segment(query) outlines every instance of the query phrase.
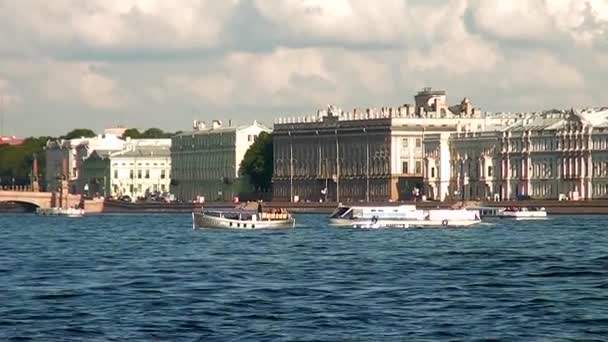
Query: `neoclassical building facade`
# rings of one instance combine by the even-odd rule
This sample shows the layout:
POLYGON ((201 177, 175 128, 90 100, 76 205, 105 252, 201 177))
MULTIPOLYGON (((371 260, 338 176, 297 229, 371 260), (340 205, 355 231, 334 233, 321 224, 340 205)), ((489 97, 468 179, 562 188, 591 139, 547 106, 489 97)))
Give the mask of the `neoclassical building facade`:
MULTIPOLYGON (((450 170, 449 191, 444 198, 450 197, 460 199, 514 199, 521 198, 554 199, 591 199, 608 197, 608 110, 603 108, 596 110, 585 110, 551 111, 540 113, 532 113, 517 119, 508 125, 481 132, 458 132, 450 136, 447 150, 443 153, 448 157, 450 170)), ((434 184, 428 173, 425 178, 429 187, 434 184)), ((428 157, 427 162, 434 161, 428 157)))
POLYGON ((293 118, 280 118, 275 121, 273 133, 274 157, 273 199, 280 200, 355 202, 360 201, 396 201, 410 199, 414 189, 424 190, 424 140, 429 136, 454 132, 465 128, 472 131, 482 130, 488 125, 492 125, 496 119, 487 117, 472 107, 466 98, 457 106, 448 106, 445 92, 425 88, 415 96, 415 105, 405 105, 397 107, 370 108, 363 110, 355 109, 347 113, 333 106, 309 116, 293 118))
POLYGON ((189 132, 185 132, 172 137, 171 152, 171 172, 172 176, 171 191, 177 198, 183 201, 190 201, 201 196, 207 201, 230 201, 238 192, 239 166, 247 150, 261 132, 268 132, 272 131, 256 121, 249 125, 233 126, 230 122, 224 126, 220 120, 213 120, 209 125, 201 121, 195 121, 193 126, 194 130, 189 132))

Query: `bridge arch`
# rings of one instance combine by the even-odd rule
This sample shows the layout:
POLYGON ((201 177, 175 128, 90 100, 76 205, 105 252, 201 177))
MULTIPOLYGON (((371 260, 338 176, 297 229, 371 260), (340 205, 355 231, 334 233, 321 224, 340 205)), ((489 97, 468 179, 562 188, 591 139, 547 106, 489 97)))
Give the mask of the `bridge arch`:
POLYGON ((51 208, 53 200, 53 193, 36 192, 14 191, 0 191, 0 203, 4 202, 8 202, 21 203, 28 204, 36 207, 47 208, 51 208))
POLYGON ((40 207, 37 203, 35 203, 28 201, 1 200, 0 203, 0 210, 4 209, 4 210, 12 212, 32 212, 36 211, 36 209, 40 207))

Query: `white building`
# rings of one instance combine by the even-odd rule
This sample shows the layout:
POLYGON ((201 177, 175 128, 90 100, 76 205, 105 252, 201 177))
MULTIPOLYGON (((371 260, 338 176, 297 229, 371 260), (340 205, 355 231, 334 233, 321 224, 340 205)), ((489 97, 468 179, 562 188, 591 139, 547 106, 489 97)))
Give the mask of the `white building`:
MULTIPOLYGON (((442 193, 441 200, 449 197, 457 199, 515 199, 520 198, 553 199, 591 199, 608 197, 608 110, 604 108, 598 110, 566 111, 552 111, 513 116, 508 125, 481 132, 460 132, 449 137, 449 147, 446 152, 445 143, 442 150, 444 159, 439 162, 445 168, 448 163, 451 170, 448 194, 442 193)), ((432 187, 437 182, 427 174, 427 184, 432 187)), ((429 164, 437 161, 427 156, 429 164)))
POLYGON ((104 133, 91 138, 80 138, 68 140, 49 140, 45 146, 46 166, 45 181, 49 191, 60 187, 60 178, 67 178, 71 191, 75 192, 76 183, 79 177, 79 169, 82 162, 90 156, 92 152, 96 150, 111 151, 120 151, 124 149, 125 141, 116 135, 108 133, 104 133))
POLYGON ((171 144, 171 139, 129 139, 126 143, 123 151, 113 153, 109 156, 112 196, 117 197, 128 195, 134 200, 139 197, 145 197, 147 193, 158 192, 164 193, 169 191, 171 179, 171 156, 170 152, 171 144))
POLYGON ((255 121, 250 125, 238 126, 224 125, 218 120, 213 120, 209 126, 199 121, 194 122, 194 131, 182 133, 173 137, 171 150, 173 179, 170 191, 180 200, 189 201, 199 196, 203 196, 207 201, 219 200, 230 201, 238 191, 239 168, 245 153, 260 133, 265 132, 270 132, 271 130, 255 121))

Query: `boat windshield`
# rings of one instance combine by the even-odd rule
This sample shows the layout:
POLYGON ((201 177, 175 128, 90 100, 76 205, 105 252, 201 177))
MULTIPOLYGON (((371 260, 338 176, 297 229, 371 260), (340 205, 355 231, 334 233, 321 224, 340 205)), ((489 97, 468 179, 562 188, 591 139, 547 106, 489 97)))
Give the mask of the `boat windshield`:
POLYGON ((339 207, 333 211, 330 215, 329 217, 332 218, 344 218, 344 215, 352 208, 348 207, 339 207))

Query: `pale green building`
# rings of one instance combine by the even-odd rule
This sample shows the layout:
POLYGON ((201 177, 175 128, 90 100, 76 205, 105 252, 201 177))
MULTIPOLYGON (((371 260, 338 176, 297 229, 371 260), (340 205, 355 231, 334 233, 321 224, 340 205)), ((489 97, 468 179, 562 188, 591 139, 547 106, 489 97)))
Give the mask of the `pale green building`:
POLYGON ((199 121, 194 122, 194 130, 190 132, 185 132, 172 137, 171 152, 172 172, 171 191, 179 200, 186 201, 202 198, 206 201, 231 201, 241 188, 238 173, 240 164, 247 150, 261 132, 270 132, 271 130, 255 121, 250 125, 238 126, 224 125, 218 120, 213 120, 209 126, 199 121))

